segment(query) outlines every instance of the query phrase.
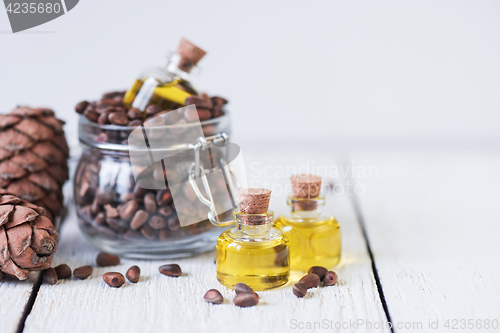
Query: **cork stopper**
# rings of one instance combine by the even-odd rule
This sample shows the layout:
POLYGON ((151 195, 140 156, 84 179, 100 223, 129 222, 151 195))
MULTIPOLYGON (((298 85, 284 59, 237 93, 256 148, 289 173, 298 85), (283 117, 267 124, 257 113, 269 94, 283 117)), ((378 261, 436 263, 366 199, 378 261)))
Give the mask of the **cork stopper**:
POLYGON ((241 189, 238 191, 239 209, 241 213, 248 214, 265 214, 268 210, 270 199, 271 194, 271 190, 265 189, 250 188, 248 189, 241 189))
POLYGON ((319 196, 321 189, 321 177, 313 175, 305 174, 299 175, 294 175, 290 178, 292 186, 292 192, 294 197, 301 198, 316 198, 319 196))
POLYGON ((192 69, 206 54, 206 52, 192 43, 187 40, 182 38, 178 47, 177 52, 181 57, 180 61, 178 65, 178 68, 184 71, 189 73, 192 69))

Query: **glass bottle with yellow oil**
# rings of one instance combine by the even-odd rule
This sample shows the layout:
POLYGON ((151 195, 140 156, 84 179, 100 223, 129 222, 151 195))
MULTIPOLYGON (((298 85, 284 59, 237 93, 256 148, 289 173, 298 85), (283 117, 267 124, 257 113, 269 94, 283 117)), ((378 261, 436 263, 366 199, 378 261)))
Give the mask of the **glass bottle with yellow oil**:
POLYGON ((216 263, 217 277, 220 283, 232 289, 236 283, 244 283, 256 290, 266 290, 278 287, 288 282, 290 273, 288 241, 281 231, 273 228, 274 213, 268 210, 271 191, 264 189, 243 189, 238 192, 239 208, 233 211, 233 220, 237 226, 222 233, 217 241, 216 252, 216 263))
POLYGON ((205 56, 206 52, 185 39, 182 39, 176 52, 170 54, 166 68, 156 67, 147 69, 134 83, 132 87, 127 91, 124 97, 124 103, 127 107, 131 107, 143 111, 151 104, 159 105, 164 110, 169 110, 176 109, 185 105, 186 98, 192 95, 198 95, 198 92, 194 89, 189 81, 191 73, 196 70, 197 63, 205 56))
POLYGON ((322 209, 325 204, 325 197, 320 195, 321 189, 321 177, 310 175, 295 175, 291 177, 292 189, 292 194, 287 197, 287 203, 291 211, 289 215, 281 216, 277 219, 274 226, 283 232, 289 241, 290 253, 290 262, 291 270, 307 272, 310 267, 315 266, 321 266, 329 268, 335 265, 340 261, 341 253, 341 233, 340 226, 334 216, 322 216, 322 209))

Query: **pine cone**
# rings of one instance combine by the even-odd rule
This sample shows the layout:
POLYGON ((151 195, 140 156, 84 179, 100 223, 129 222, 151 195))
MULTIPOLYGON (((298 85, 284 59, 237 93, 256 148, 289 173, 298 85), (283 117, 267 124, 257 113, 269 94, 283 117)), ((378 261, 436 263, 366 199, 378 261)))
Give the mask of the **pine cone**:
POLYGON ((52 254, 56 252, 58 234, 52 223, 47 217, 43 216, 45 212, 44 208, 34 205, 11 194, 4 190, 0 189, 0 277, 2 272, 13 276, 21 280, 28 279, 30 271, 42 270, 50 266, 52 259, 52 254))
POLYGON ((60 215, 63 204, 62 186, 68 178, 68 172, 67 159, 69 151, 62 126, 64 122, 55 118, 53 110, 41 108, 20 107, 9 114, 0 116, 0 187, 17 196, 47 210, 46 215, 51 221, 55 221, 55 217, 60 215))

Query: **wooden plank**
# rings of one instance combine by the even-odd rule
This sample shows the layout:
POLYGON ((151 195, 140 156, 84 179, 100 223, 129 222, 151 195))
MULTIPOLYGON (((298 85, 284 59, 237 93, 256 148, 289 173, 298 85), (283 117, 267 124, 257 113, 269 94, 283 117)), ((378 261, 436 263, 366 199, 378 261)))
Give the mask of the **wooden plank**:
MULTIPOLYGON (((16 332, 20 326, 22 320, 24 320, 23 316, 26 316, 25 311, 29 311, 31 304, 28 304, 34 288, 35 283, 39 283, 40 272, 31 272, 30 278, 24 281, 19 281, 13 278, 6 276, 0 281, 0 319, 0 332, 5 333, 16 332)), ((71 198, 72 189, 69 181, 64 185, 63 190, 65 197, 65 202, 68 203, 71 198)), ((70 161, 75 166, 76 161, 73 157, 70 161)))
POLYGON ((0 319, 0 332, 13 333, 17 331, 19 324, 21 320, 29 299, 32 293, 34 284, 40 274, 37 272, 31 274, 30 278, 24 281, 19 281, 9 277, 4 277, 0 284, 0 319))
POLYGON ((461 332, 464 319, 472 332, 484 330, 486 320, 500 320, 500 259, 498 261, 500 225, 498 218, 500 211, 498 188, 500 188, 500 156, 496 152, 468 153, 462 152, 446 153, 442 152, 355 154, 352 159, 355 163, 355 169, 372 166, 378 168, 378 178, 374 170, 371 178, 359 178, 355 181, 363 187, 365 192, 358 196, 369 239, 385 296, 396 331, 418 331, 421 324, 423 331, 429 330, 429 321, 440 330, 446 330, 445 324, 448 319, 451 328, 454 319, 458 321, 456 328, 461 332), (479 327, 480 320, 483 328, 479 327))
MULTIPOLYGON (((121 265, 112 269, 124 273, 131 264, 139 265, 143 273, 138 284, 128 284, 118 289, 109 288, 102 280, 101 275, 110 269, 95 268, 91 278, 84 281, 74 280, 60 281, 56 286, 42 285, 32 311, 27 320, 25 328, 25 333, 54 332, 87 332, 91 331, 120 332, 175 331, 179 332, 216 331, 221 332, 236 330, 241 333, 245 332, 266 331, 272 332, 295 331, 294 327, 303 324, 318 322, 322 325, 351 325, 350 321, 363 320, 384 325, 386 318, 377 292, 365 243, 349 199, 345 196, 329 196, 326 211, 334 212, 342 224, 343 240, 343 259, 337 270, 340 282, 337 286, 314 289, 303 299, 299 299, 291 293, 291 283, 280 289, 260 293, 261 299, 259 305, 251 308, 238 308, 231 303, 235 293, 218 284, 215 275, 214 252, 187 259, 156 261, 123 260, 121 265), (177 262, 187 275, 179 278, 171 278, 160 275, 157 268, 162 264, 177 262), (203 294, 212 287, 221 291, 226 300, 223 305, 211 305, 202 300, 203 294)), ((326 164, 333 165, 334 158, 323 158, 320 154, 308 157, 288 154, 270 155, 258 155, 245 152, 249 181, 252 186, 262 186, 272 184, 286 185, 289 177, 272 172, 268 179, 263 173, 264 169, 278 172, 281 167, 300 167, 313 159, 316 165, 326 164)), ((97 252, 81 235, 73 218, 64 225, 55 264, 66 263, 72 268, 87 264, 94 264, 97 252)), ((285 194, 275 186, 271 206, 277 212, 285 212, 285 194)))

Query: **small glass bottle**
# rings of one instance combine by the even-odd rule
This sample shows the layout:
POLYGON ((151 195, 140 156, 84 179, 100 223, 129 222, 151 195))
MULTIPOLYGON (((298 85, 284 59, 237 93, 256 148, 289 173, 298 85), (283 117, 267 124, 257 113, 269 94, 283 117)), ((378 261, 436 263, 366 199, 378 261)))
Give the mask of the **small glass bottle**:
POLYGON ((330 269, 340 261, 341 253, 341 233, 340 226, 334 216, 322 216, 322 209, 325 204, 325 197, 320 195, 321 183, 321 177, 310 175, 296 175, 291 177, 292 187, 292 195, 287 196, 287 203, 291 210, 291 214, 278 217, 274 226, 283 232, 289 241, 290 253, 290 266, 293 271, 297 271, 306 272, 311 266, 322 266, 330 269))
POLYGON ((132 87, 126 92, 123 101, 126 106, 130 108, 135 108, 141 111, 145 110, 147 106, 154 104, 159 106, 164 110, 171 110, 179 108, 185 105, 186 98, 192 95, 198 95, 198 92, 194 89, 189 81, 190 75, 198 63, 207 53, 185 39, 181 39, 177 52, 170 54, 167 64, 165 68, 157 67, 147 69, 134 83, 132 87))
POLYGON ((288 241, 280 231, 272 227, 274 216, 273 211, 268 211, 268 207, 271 191, 263 189, 246 189, 238 191, 239 208, 233 211, 233 220, 237 226, 222 233, 217 241, 216 254, 217 277, 220 283, 232 289, 236 283, 244 283, 256 290, 266 290, 278 287, 288 282, 290 273, 288 241))

